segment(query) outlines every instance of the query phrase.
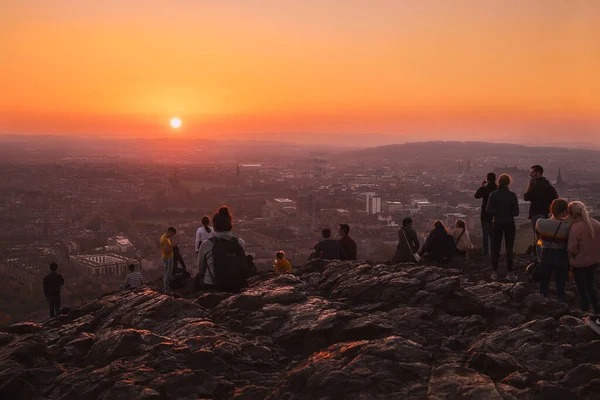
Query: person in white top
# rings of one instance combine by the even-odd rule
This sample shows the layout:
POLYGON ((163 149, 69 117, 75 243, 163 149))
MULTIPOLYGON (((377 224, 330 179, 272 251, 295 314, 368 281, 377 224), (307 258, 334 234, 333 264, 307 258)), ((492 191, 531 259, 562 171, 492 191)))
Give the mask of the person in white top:
MULTIPOLYGON (((210 220, 208 216, 204 216, 201 221, 203 226, 197 229, 195 241, 195 250, 197 255, 199 250, 202 243, 216 235, 214 229, 209 226, 210 220)), ((198 272, 196 264, 194 271, 191 271, 192 275, 194 275, 198 272)))
POLYGON ((470 240, 469 232, 468 232, 465 221, 458 219, 455 224, 455 228, 452 232, 456 245, 457 251, 466 255, 467 261, 470 261, 470 252, 474 247, 470 240))

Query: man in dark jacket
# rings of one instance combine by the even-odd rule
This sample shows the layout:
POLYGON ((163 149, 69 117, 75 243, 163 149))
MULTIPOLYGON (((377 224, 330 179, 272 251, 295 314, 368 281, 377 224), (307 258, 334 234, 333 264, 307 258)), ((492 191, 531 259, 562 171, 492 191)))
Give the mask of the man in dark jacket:
POLYGON ((322 231, 322 235, 324 239, 319 242, 315 248, 316 253, 317 257, 328 260, 341 260, 345 258, 345 254, 340 242, 331 238, 331 230, 328 228, 324 228, 322 231))
POLYGON ((484 255, 488 255, 488 244, 492 243, 491 236, 492 216, 487 211, 488 200, 491 193, 497 190, 496 177, 495 173, 491 172, 487 174, 487 179, 482 182, 482 186, 477 190, 474 197, 477 199, 482 199, 481 212, 481 221, 483 241, 482 248, 484 255))
POLYGON ((550 210, 550 206, 553 200, 558 198, 558 195, 555 189, 543 175, 544 171, 543 167, 539 165, 533 165, 530 170, 530 175, 531 179, 527 190, 524 196, 524 200, 530 202, 529 214, 529 218, 531 222, 534 235, 534 247, 533 247, 537 255, 537 249, 536 224, 538 219, 543 218, 548 218, 550 210))
POLYGON ((393 261, 398 262, 415 262, 416 260, 414 254, 418 252, 420 246, 417 234, 413 227, 413 220, 409 217, 403 219, 402 223, 402 227, 398 232, 399 241, 396 250, 393 261))
POLYGON ((63 276, 57 273, 58 265, 54 262, 50 264, 50 273, 46 275, 43 281, 43 287, 45 295, 49 304, 50 316, 52 318, 59 314, 58 313, 61 307, 61 300, 60 293, 62 285, 64 285, 64 280, 63 276))

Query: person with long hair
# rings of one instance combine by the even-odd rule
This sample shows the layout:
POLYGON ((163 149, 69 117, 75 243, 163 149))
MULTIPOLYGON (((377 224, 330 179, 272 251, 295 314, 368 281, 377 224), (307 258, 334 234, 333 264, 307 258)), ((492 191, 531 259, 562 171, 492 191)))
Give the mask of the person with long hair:
POLYGON ((594 286, 594 276, 596 268, 600 265, 600 222, 590 217, 584 203, 577 201, 569 203, 568 207, 572 223, 569 234, 568 245, 568 252, 570 256, 571 266, 580 298, 580 306, 583 312, 587 312, 591 303, 595 313, 600 315, 600 307, 597 295, 594 286))
MULTIPOLYGON (((199 249, 202 243, 210 238, 214 237, 215 233, 214 229, 210 227, 210 218, 206 215, 201 219, 202 226, 198 228, 196 232, 195 243, 195 247, 196 255, 198 255, 199 249)), ((194 265, 195 268, 191 272, 192 276, 197 274, 199 272, 196 270, 197 264, 194 265)))
POLYGON ((477 199, 482 199, 481 212, 480 214, 482 231, 482 250, 484 256, 489 254, 488 250, 491 243, 491 235, 492 217, 487 212, 487 206, 490 194, 497 190, 496 175, 494 172, 490 172, 482 183, 482 185, 476 192, 474 196, 477 199))
POLYGON ((451 261, 455 250, 454 238, 449 233, 448 228, 444 225, 442 221, 436 220, 434 223, 434 229, 429 234, 419 254, 420 256, 425 257, 430 256, 434 260, 443 263, 447 263, 451 261))
POLYGON ((470 236, 468 231, 464 220, 458 219, 455 223, 455 227, 453 231, 452 230, 452 235, 456 244, 456 249, 458 253, 466 256, 467 261, 470 261, 470 252, 474 247, 470 240, 470 236))
POLYGON ((541 246, 540 259, 542 271, 539 290, 542 296, 547 297, 551 279, 553 274, 555 277, 557 297, 565 302, 565 287, 568 280, 569 266, 569 259, 567 250, 567 246, 569 233, 569 223, 565 220, 568 214, 568 204, 566 200, 559 198, 552 201, 550 208, 551 214, 551 218, 541 218, 537 220, 536 227, 536 234, 541 238, 541 246))
POLYGON ((498 183, 498 190, 491 193, 489 197, 486 211, 492 218, 492 260, 493 272, 491 275, 491 280, 498 280, 497 272, 502 241, 504 237, 505 243, 507 271, 506 279, 510 281, 516 281, 519 279, 513 271, 513 250, 516 232, 515 217, 519 215, 518 199, 515 193, 509 190, 512 179, 507 173, 500 176, 498 183))

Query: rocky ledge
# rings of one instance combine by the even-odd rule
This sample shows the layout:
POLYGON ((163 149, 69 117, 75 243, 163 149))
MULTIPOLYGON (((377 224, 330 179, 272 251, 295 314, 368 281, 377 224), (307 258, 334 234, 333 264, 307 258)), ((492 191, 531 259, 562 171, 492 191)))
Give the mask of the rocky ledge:
POLYGON ((529 283, 484 282, 479 267, 444 268, 409 265, 377 265, 364 262, 329 262, 314 260, 291 275, 258 277, 242 294, 205 293, 195 298, 164 296, 151 289, 111 293, 42 324, 22 323, 3 328, 0 334, 0 399, 13 399, 243 399, 593 399, 600 398, 600 339, 578 319, 581 315, 555 300, 542 300, 529 283))

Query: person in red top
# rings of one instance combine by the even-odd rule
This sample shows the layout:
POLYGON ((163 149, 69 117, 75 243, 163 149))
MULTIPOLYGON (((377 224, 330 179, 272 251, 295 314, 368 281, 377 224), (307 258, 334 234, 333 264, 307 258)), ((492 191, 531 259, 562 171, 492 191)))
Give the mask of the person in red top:
POLYGON ((354 240, 348 236, 349 234, 350 228, 348 224, 340 224, 338 228, 338 233, 341 238, 339 242, 344 251, 344 255, 343 259, 348 260, 357 260, 357 246, 354 240))

